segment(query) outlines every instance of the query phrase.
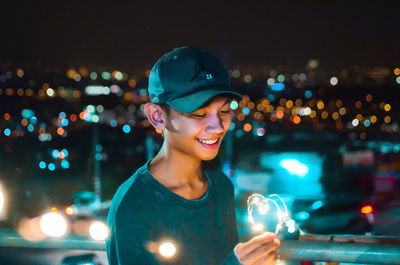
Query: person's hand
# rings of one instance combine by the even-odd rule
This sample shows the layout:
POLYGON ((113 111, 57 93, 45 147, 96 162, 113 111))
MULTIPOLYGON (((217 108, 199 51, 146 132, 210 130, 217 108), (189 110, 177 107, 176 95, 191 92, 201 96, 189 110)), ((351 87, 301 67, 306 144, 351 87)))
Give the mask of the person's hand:
POLYGON ((244 243, 240 243, 235 247, 234 252, 239 261, 244 265, 266 265, 275 264, 275 251, 280 245, 280 241, 277 239, 275 234, 270 232, 266 232, 262 234, 254 237, 248 241, 244 243))

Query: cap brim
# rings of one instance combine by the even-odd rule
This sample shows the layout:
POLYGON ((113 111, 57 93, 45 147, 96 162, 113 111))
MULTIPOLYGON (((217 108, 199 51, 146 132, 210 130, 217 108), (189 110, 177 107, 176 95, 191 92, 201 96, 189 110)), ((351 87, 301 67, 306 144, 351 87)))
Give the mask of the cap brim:
POLYGON ((188 113, 193 112, 201 107, 209 100, 214 97, 218 95, 224 94, 228 94, 232 96, 237 99, 240 99, 244 96, 235 91, 231 90, 209 89, 203 90, 187 96, 183 97, 167 102, 167 104, 176 110, 183 113, 188 113))

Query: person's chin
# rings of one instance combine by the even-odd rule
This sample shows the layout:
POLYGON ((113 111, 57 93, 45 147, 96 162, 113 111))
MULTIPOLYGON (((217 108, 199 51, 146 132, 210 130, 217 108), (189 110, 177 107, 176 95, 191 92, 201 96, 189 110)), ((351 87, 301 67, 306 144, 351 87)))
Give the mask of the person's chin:
POLYGON ((212 160, 217 156, 218 152, 215 152, 215 154, 210 154, 201 156, 201 160, 205 161, 209 161, 212 160))

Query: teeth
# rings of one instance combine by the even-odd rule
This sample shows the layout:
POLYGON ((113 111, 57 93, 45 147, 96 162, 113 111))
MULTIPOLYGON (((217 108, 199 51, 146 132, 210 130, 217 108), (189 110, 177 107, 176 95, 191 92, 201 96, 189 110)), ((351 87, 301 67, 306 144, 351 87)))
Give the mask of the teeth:
POLYGON ((205 140, 197 139, 201 142, 206 144, 210 144, 208 145, 216 143, 218 140, 219 139, 211 140, 205 140))

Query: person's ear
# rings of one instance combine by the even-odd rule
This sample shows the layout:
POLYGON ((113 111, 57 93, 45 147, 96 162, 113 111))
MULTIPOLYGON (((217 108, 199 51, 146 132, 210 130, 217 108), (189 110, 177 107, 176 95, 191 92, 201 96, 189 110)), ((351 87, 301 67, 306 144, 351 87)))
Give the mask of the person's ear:
POLYGON ((152 103, 146 103, 144 109, 144 111, 149 121, 156 130, 160 130, 161 131, 165 129, 166 125, 166 116, 164 111, 159 105, 152 103))

